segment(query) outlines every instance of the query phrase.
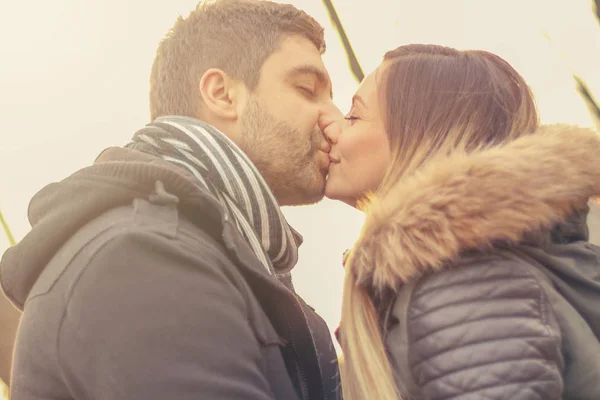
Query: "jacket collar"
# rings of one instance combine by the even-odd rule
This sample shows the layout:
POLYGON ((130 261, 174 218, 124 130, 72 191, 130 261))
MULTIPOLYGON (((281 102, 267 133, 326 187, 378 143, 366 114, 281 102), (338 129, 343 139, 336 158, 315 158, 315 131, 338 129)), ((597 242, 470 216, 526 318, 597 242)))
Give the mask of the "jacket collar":
POLYGON ((402 179, 383 197, 375 198, 369 208, 363 228, 349 258, 349 266, 359 283, 379 289, 396 288, 402 283, 425 272, 439 270, 465 251, 489 247, 498 242, 518 243, 540 232, 555 232, 558 225, 567 220, 560 228, 573 233, 573 227, 579 227, 579 235, 584 220, 589 198, 600 194, 600 137, 592 130, 566 125, 549 125, 504 145, 470 153, 456 153, 432 160, 413 174, 402 179))

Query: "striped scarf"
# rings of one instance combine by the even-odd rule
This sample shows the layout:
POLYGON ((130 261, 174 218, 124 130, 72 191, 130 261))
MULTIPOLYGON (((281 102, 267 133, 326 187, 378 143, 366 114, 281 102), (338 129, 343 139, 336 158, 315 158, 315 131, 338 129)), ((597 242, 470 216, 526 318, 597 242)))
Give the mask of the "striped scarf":
POLYGON ((141 143, 151 146, 153 153, 165 160, 185 168, 197 178, 198 182, 215 196, 235 223, 257 257, 271 274, 286 275, 295 266, 298 256, 298 248, 302 238, 289 226, 265 180, 245 154, 225 135, 212 126, 193 118, 180 116, 162 116, 135 133, 128 147, 141 143))

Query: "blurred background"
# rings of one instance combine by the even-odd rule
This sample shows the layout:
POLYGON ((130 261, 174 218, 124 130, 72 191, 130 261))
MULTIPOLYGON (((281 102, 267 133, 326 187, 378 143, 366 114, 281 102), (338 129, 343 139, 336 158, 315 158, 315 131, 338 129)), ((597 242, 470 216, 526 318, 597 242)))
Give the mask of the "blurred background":
MULTIPOLYGON (((57 0, 52 2, 0 1, 0 209, 17 242, 28 232, 27 205, 33 194, 46 184, 56 181, 89 164, 105 147, 125 144, 133 133, 149 121, 148 98, 148 77, 157 44, 180 15, 186 16, 197 4, 197 0, 105 0, 101 1, 57 0)), ((367 74, 378 65, 387 50, 409 43, 437 43, 463 49, 483 49, 496 53, 510 62, 529 81, 537 100, 543 123, 569 123, 592 127, 597 123, 597 112, 589 101, 589 94, 600 96, 600 29, 594 0, 399 0, 339 1, 300 0, 288 1, 315 17, 326 29, 327 51, 323 59, 333 79, 335 103, 345 112, 358 85, 358 70, 353 74, 338 30, 330 17, 334 6, 362 71, 367 74)), ((359 232, 363 216, 343 204, 325 200, 316 206, 283 208, 288 220, 305 238, 294 274, 296 289, 321 314, 332 329, 338 324, 343 274, 341 259, 344 250, 351 247, 359 232)), ((7 235, 0 231, 0 254, 11 244, 7 235)))

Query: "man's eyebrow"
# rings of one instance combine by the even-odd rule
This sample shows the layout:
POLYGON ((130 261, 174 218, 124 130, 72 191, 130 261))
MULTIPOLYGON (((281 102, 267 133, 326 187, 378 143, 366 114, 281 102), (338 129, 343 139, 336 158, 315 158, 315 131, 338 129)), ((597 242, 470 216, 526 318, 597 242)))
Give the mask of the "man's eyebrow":
POLYGON ((355 94, 352 99, 352 103, 358 102, 356 103, 361 103, 364 108, 368 109, 368 106, 367 106, 365 101, 364 100, 360 95, 356 94, 355 94))
POLYGON ((287 71, 286 75, 292 75, 311 74, 316 76, 319 81, 322 85, 330 87, 330 96, 333 97, 333 94, 331 86, 331 82, 327 74, 321 69, 317 67, 310 65, 301 66, 295 67, 287 71))

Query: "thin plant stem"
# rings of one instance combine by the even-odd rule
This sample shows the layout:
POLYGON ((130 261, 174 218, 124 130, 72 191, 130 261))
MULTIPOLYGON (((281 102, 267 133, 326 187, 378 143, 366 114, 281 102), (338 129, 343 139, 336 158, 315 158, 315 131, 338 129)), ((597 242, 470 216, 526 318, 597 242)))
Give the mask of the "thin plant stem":
POLYGON ((15 246, 16 242, 12 233, 3 215, 1 209, 0 212, 0 223, 2 226, 6 236, 7 236, 10 246, 15 246))
POLYGON ((364 79, 364 73, 357 58, 337 13, 333 5, 331 0, 322 0, 328 12, 330 18, 339 35, 344 47, 350 66, 350 68, 354 76, 359 83, 364 79))

